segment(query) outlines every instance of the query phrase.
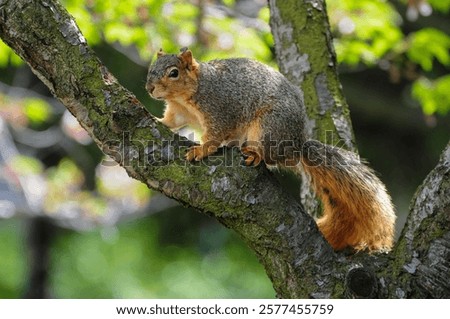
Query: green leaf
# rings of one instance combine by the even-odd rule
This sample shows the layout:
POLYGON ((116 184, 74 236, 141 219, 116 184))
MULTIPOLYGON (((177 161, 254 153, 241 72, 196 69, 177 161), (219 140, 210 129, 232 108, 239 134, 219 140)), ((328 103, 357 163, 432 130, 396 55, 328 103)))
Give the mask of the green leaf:
POLYGON ((224 0, 222 1, 226 6, 230 7, 233 7, 235 4, 235 0, 224 0))
POLYGON ((450 0, 428 0, 428 2, 432 7, 433 8, 443 13, 448 13, 450 9, 450 0))
POLYGON ((425 114, 430 115, 436 113, 444 115, 450 111, 450 74, 439 78, 433 81, 429 79, 425 78, 421 78, 413 83, 412 89, 412 93, 413 97, 419 101, 425 114))
POLYGON ((335 44, 336 52, 338 57, 338 61, 345 63, 349 65, 354 66, 362 62, 368 65, 373 65, 376 61, 376 57, 373 52, 371 48, 370 44, 363 41, 355 40, 342 39, 340 40, 336 40, 335 44))
POLYGON ((2 68, 6 67, 10 63, 15 66, 19 66, 22 62, 21 58, 18 56, 0 39, 0 68, 2 68))
POLYGON ((28 98, 24 100, 24 110, 25 114, 29 120, 33 124, 41 124, 47 121, 51 115, 51 108, 49 104, 42 99, 32 98, 28 98))
POLYGON ((35 158, 26 156, 18 155, 13 158, 10 163, 11 168, 19 175, 24 176, 29 175, 33 175, 42 173, 43 169, 43 166, 41 162, 35 158))
POLYGON ((75 185, 81 185, 84 180, 83 174, 73 161, 67 158, 63 158, 60 162, 57 167, 52 169, 49 173, 49 181, 57 186, 60 190, 68 187, 75 188, 74 184, 75 185))
POLYGON ((11 51, 9 47, 0 40, 0 67, 4 68, 5 67, 8 65, 10 52, 11 51))
POLYGON ((450 58, 449 54, 450 46, 450 37, 444 33, 434 28, 425 28, 410 35, 409 40, 409 47, 407 51, 407 55, 410 60, 418 64, 426 71, 431 71, 433 64, 433 60, 436 58, 439 62, 445 66, 450 65, 450 58))

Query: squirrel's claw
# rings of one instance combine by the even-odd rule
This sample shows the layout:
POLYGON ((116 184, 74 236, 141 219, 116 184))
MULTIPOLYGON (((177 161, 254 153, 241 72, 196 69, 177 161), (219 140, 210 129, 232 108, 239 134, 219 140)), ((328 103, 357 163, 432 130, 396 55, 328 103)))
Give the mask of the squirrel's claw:
POLYGON ((196 161, 200 161, 204 156, 203 151, 203 147, 201 146, 195 145, 197 146, 191 146, 187 151, 185 155, 185 157, 187 161, 191 161, 195 160, 196 161))
POLYGON ((213 142, 209 142, 204 144, 191 146, 187 151, 185 156, 186 160, 191 161, 195 160, 196 161, 200 161, 204 158, 216 152, 220 144, 220 143, 213 142))
POLYGON ((242 153, 245 158, 244 163, 247 166, 258 166, 262 160, 260 155, 255 149, 248 147, 242 147, 241 150, 242 153))

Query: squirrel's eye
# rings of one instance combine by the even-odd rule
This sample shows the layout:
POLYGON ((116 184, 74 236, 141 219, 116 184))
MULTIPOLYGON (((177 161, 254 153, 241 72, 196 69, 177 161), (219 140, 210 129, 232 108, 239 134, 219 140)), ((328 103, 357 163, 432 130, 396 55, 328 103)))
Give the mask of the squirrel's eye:
POLYGON ((171 70, 168 76, 172 78, 177 78, 179 74, 178 70, 176 69, 172 69, 174 70, 171 70))

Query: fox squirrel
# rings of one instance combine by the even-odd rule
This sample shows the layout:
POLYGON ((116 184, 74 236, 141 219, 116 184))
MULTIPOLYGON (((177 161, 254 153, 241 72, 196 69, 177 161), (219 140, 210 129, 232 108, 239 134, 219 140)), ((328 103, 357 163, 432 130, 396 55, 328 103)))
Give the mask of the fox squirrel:
POLYGON ((186 153, 186 159, 198 161, 216 151, 218 147, 234 141, 239 143, 246 165, 257 165, 262 161, 269 165, 278 165, 299 172, 302 166, 311 179, 316 193, 323 203, 323 216, 316 221, 320 230, 335 251, 350 247, 356 250, 387 251, 391 249, 393 242, 395 215, 391 201, 382 182, 378 179, 372 170, 361 162, 356 154, 338 149, 307 138, 304 131, 305 110, 299 89, 290 83, 282 74, 263 64, 246 58, 215 60, 204 63, 195 60, 190 50, 183 48, 179 54, 167 54, 160 50, 154 63, 150 66, 147 78, 146 89, 152 98, 166 101, 164 116, 159 121, 173 130, 189 124, 203 130, 201 145, 192 146, 186 153))

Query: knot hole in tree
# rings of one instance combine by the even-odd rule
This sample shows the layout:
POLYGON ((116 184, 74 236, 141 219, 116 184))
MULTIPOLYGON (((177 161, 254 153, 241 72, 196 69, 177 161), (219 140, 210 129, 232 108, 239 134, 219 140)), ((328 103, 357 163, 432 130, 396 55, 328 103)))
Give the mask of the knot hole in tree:
POLYGON ((371 270, 364 267, 358 267, 350 270, 347 275, 347 279, 346 283, 348 288, 354 297, 359 298, 372 298, 376 296, 377 288, 377 282, 375 274, 371 270))

